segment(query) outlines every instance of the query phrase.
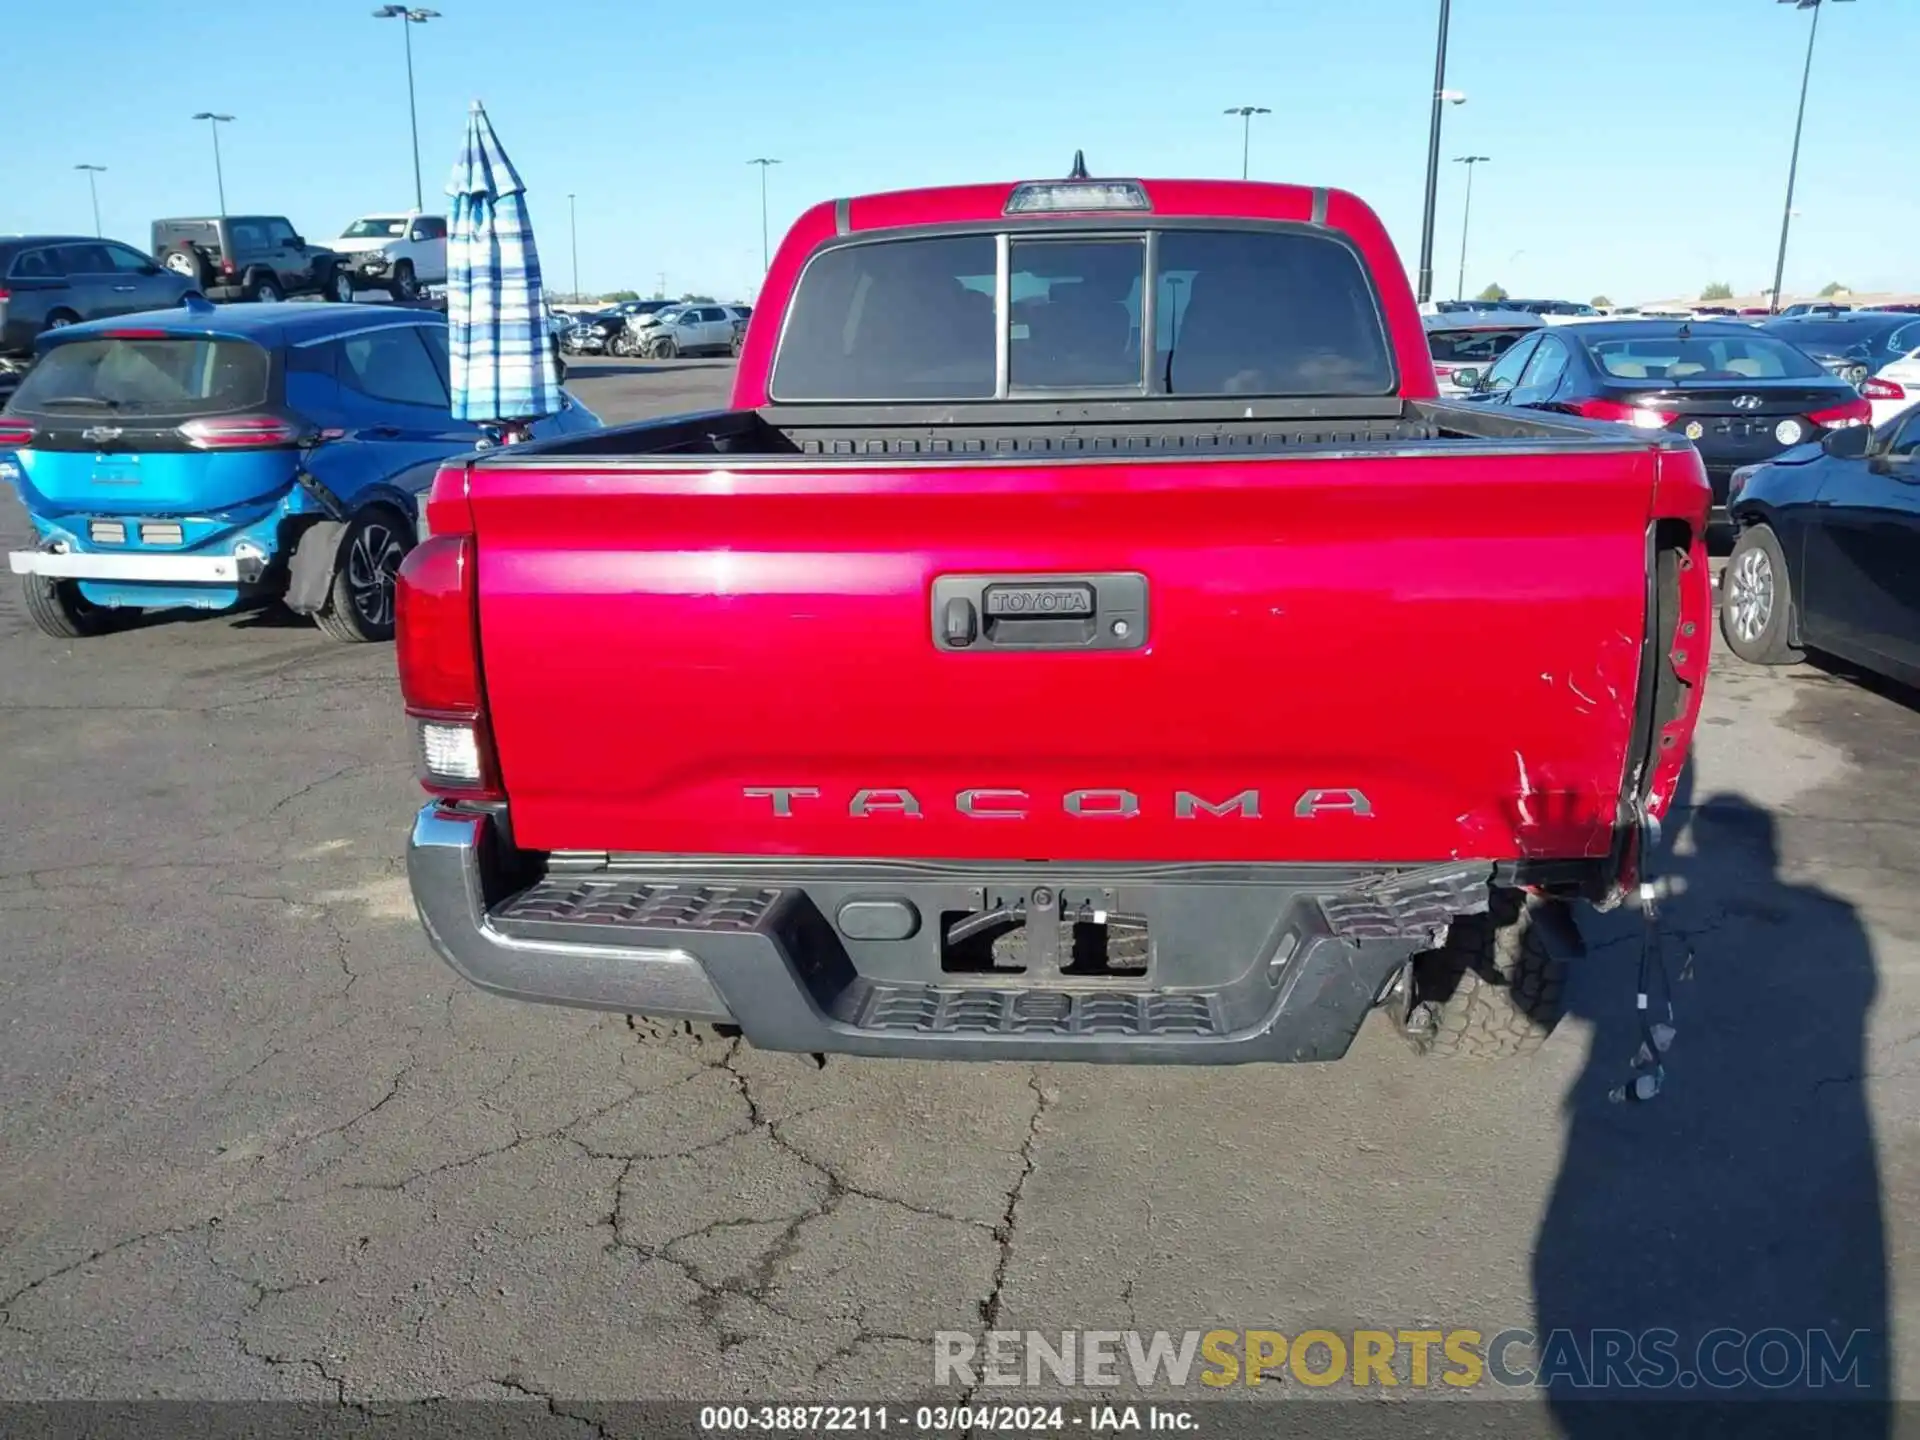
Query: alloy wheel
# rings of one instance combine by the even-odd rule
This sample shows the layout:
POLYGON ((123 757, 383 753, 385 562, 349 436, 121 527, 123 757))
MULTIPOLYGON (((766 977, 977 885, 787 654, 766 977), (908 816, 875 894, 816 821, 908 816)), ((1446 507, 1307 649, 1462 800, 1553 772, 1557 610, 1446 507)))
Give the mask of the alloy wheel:
POLYGON ((1731 564, 1727 601, 1730 623, 1736 637, 1746 644, 1757 644, 1771 622, 1775 609, 1776 581, 1770 556, 1762 549, 1755 547, 1745 551, 1731 564))
POLYGON ((383 628, 393 622, 395 611, 394 597, 397 572, 405 553, 398 537, 388 526, 375 522, 362 526, 352 542, 348 555, 347 576, 354 609, 361 620, 370 628, 383 628))

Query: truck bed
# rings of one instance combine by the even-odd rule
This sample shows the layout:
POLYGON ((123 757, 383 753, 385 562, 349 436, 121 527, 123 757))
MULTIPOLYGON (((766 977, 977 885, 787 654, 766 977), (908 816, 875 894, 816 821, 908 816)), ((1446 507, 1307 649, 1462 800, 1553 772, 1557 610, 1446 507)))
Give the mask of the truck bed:
POLYGON ((1489 409, 1471 403, 1389 400, 1248 405, 1226 402, 1054 405, 848 407, 814 406, 710 411, 641 422, 520 446, 484 460, 486 467, 725 458, 730 464, 808 459, 885 460, 1043 460, 1243 457, 1308 452, 1329 456, 1358 450, 1373 454, 1439 450, 1526 453, 1549 443, 1559 453, 1645 449, 1647 442, 1597 422, 1489 409))

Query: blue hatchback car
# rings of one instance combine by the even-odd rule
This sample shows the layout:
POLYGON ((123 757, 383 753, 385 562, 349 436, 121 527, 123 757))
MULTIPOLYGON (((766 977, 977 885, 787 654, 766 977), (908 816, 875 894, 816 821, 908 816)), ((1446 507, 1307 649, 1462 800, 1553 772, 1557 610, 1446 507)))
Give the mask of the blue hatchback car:
MULTIPOLYGON (((36 625, 65 639, 100 633, 131 611, 185 607, 215 611, 276 597, 341 641, 389 640, 394 632, 394 574, 419 534, 421 500, 440 462, 494 442, 485 427, 450 416, 448 326, 437 312, 383 305, 210 304, 190 300, 185 308, 66 327, 41 337, 37 358, 0 416, 0 477, 13 480, 38 535, 37 547, 8 556, 36 625)), ((541 438, 600 427, 594 414, 568 396, 563 410, 532 427, 541 438)))

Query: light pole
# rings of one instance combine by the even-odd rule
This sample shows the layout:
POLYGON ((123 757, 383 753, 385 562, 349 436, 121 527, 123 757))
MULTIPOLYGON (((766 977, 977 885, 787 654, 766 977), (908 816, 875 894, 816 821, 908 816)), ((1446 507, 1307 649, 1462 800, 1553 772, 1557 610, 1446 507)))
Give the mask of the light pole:
POLYGON ((1778 0, 1793 5, 1798 9, 1812 11, 1790 165, 1770 310, 1778 314, 1790 225, 1793 215, 1793 198, 1797 174, 1797 166, 1814 49, 1822 0, 1778 0))
POLYGON ((211 112, 198 112, 192 118, 197 121, 205 121, 209 122, 213 140, 213 148, 216 167, 216 177, 219 197, 220 215, 223 219, 226 214, 226 203, 224 193, 224 181, 218 135, 218 126, 223 123, 231 123, 235 117, 231 115, 211 112))
POLYGON ((1434 232, 1443 107, 1446 103, 1462 104, 1467 98, 1461 92, 1445 90, 1445 73, 1451 0, 1440 0, 1437 45, 1431 107, 1430 133, 1426 175, 1421 244, 1417 285, 1417 299, 1423 304, 1431 299, 1434 232))
POLYGON ((769 167, 782 163, 779 159, 759 157, 746 162, 760 168, 762 223, 763 277, 770 266, 770 256, 768 224, 767 177, 769 167))
POLYGON ((440 15, 437 11, 388 3, 371 12, 374 18, 401 18, 405 47, 410 119, 416 187, 416 210, 424 210, 423 190, 421 175, 414 78, 411 51, 410 25, 424 24, 440 15))
POLYGON ((569 191, 570 238, 571 244, 573 297, 576 303, 581 299, 577 239, 577 213, 575 193, 569 191))
POLYGON ((1467 167, 1467 181, 1463 216, 1458 278, 1456 289, 1456 300, 1464 299, 1464 282, 1474 166, 1488 161, 1492 158, 1484 155, 1467 155, 1454 158, 1454 163, 1461 163, 1467 167))
POLYGON ((1243 123, 1243 151, 1242 180, 1249 179, 1250 132, 1251 118, 1256 115, 1266 115, 1271 113, 1270 108, 1247 105, 1229 107, 1223 112, 1227 115, 1242 117, 1243 123))
POLYGON ((103 235, 95 178, 96 174, 105 172, 107 167, 99 165, 82 163, 75 166, 76 170, 87 172, 88 181, 97 236, 103 235))

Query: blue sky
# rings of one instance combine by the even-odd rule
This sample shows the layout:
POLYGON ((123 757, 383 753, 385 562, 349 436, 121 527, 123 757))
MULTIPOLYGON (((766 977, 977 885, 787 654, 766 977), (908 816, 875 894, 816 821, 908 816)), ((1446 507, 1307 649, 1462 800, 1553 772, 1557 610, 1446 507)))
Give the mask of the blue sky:
MULTIPOLYGON (((525 178, 547 271, 560 289, 571 283, 566 193, 577 192, 581 283, 594 291, 624 286, 744 294, 760 270, 758 154, 782 159, 769 178, 773 233, 815 199, 922 184, 1061 174, 1079 146, 1097 174, 1237 175, 1241 134, 1226 105, 1269 105, 1253 124, 1253 177, 1346 186, 1378 207, 1411 267, 1416 261, 1437 0, 1217 0, 1181 5, 1114 0, 910 6, 872 0, 738 1, 706 7, 655 0, 432 0, 444 17, 414 31, 423 161, 430 207, 458 149, 468 100, 481 97, 525 178)), ((1808 15, 1773 0, 1454 0, 1448 84, 1471 98, 1448 112, 1444 154, 1488 153, 1475 181, 1468 291, 1497 279, 1515 293, 1655 299, 1724 279, 1744 293, 1770 284, 1808 15)), ((207 108, 239 117, 221 135, 230 209, 288 213, 311 239, 335 235, 349 218, 412 198, 400 27, 370 18, 371 0, 275 0, 245 23, 225 8, 91 0, 82 61, 75 61, 73 6, 21 6, 8 20, 8 128, 0 232, 92 229, 82 160, 111 167, 99 180, 106 232, 144 246, 151 218, 212 209, 216 193, 207 127, 187 117, 207 108)), ((1786 287, 1920 288, 1920 186, 1914 185, 1912 116, 1920 3, 1860 0, 1825 7, 1815 67, 1786 287)), ((1443 169, 1436 256, 1439 295, 1451 295, 1458 269, 1462 166, 1443 169)))

